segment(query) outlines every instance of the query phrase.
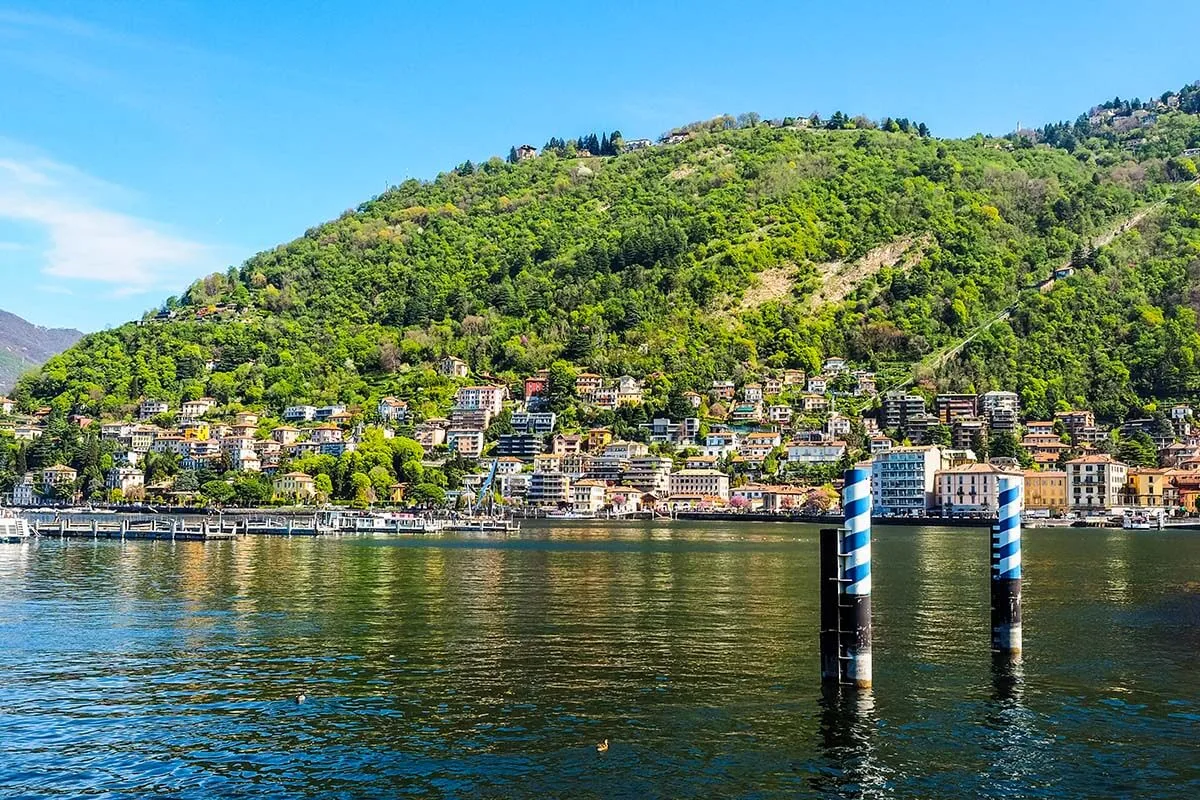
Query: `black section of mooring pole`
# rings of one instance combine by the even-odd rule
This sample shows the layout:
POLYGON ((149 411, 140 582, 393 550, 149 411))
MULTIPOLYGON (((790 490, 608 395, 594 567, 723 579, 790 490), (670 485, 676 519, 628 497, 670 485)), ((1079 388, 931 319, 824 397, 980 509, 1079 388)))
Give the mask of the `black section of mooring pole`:
POLYGON ((842 676, 840 659, 839 574, 838 552, 841 532, 837 529, 821 529, 819 543, 820 619, 819 644, 820 649, 821 677, 824 682, 839 683, 842 676))
POLYGON ((993 643, 993 649, 1001 650, 1021 649, 1020 629, 1022 625, 1021 602, 1022 578, 997 579, 993 578, 991 582, 991 624, 993 643))
POLYGON ((1004 625, 1021 624, 1021 590, 1022 578, 1014 579, 992 579, 991 584, 991 621, 993 626, 1004 625))
POLYGON ((871 595, 847 595, 842 598, 842 604, 839 609, 841 642, 845 651, 861 656, 870 654, 872 641, 871 618, 871 595))

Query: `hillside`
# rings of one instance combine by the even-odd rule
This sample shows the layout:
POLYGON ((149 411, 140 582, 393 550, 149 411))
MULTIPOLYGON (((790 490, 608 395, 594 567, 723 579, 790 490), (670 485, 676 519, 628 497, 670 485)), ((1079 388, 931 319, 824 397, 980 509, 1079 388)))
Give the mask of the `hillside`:
POLYGON ((10 313, 0 310, 0 395, 9 392, 21 374, 42 364, 50 358, 75 344, 83 335, 80 331, 64 329, 49 329, 34 325, 10 313))
POLYGON ((428 367, 443 354, 460 355, 476 372, 513 380, 562 360, 599 374, 660 377, 660 394, 707 387, 713 378, 740 379, 768 368, 816 370, 824 357, 836 354, 880 374, 880 389, 908 377, 914 364, 962 339, 1018 299, 1021 309, 929 379, 986 390, 1003 380, 1040 403, 1104 402, 1116 417, 1150 397, 1184 395, 1196 387, 1194 297, 1195 194, 1180 190, 1197 169, 1181 152, 1200 145, 1196 89, 1192 87, 1149 104, 1115 101, 1076 121, 1004 138, 934 139, 888 121, 871 128, 840 114, 823 124, 720 120, 683 129, 667 143, 605 158, 581 152, 569 141, 518 163, 465 164, 428 182, 408 181, 300 238, 198 282, 140 322, 88 336, 16 389, 17 400, 91 414, 127 414, 143 395, 172 400, 210 395, 222 402, 278 410, 295 402, 362 404, 388 394, 407 398, 421 415, 444 414, 451 384, 428 367), (1099 234, 1165 197, 1171 203, 1097 253, 1089 245, 1099 234), (1063 262, 1077 262, 1085 273, 1045 293, 1030 289, 1063 262), (1134 351, 1134 362, 1107 347, 1113 335, 1134 351), (1063 361, 1086 342, 1095 351, 1063 361))

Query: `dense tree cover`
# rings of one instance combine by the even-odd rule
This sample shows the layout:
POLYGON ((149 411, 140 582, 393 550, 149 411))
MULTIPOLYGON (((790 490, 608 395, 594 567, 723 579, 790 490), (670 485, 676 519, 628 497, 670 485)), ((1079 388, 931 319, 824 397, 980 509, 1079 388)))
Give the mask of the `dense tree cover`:
POLYGON ((68 421, 64 413, 56 411, 47 418, 43 436, 32 441, 18 441, 10 436, 0 435, 0 495, 10 492, 16 480, 27 472, 62 464, 72 466, 79 472, 75 487, 63 487, 64 499, 68 499, 75 490, 102 498, 105 492, 105 475, 116 463, 116 447, 111 443, 101 441, 96 433, 83 431, 68 421))
POLYGON ((1155 400, 1193 398, 1200 389, 1200 336, 1197 332, 1197 310, 1200 306, 1200 189, 1193 184, 1176 196, 1164 209, 1093 255, 1090 264, 1046 293, 1026 291, 1013 318, 993 326, 968 346, 961 359, 943 372, 942 382, 957 388, 970 386, 981 391, 1005 387, 1019 392, 1028 414, 1047 419, 1055 410, 1090 405, 1105 419, 1120 420, 1155 410, 1155 400))
MULTIPOLYGON (((767 366, 814 369, 824 355, 837 354, 876 368, 911 363, 973 329, 1106 226, 1146 201, 1166 195, 1174 175, 1165 157, 1134 161, 1116 145, 1098 139, 1088 150, 1022 146, 996 139, 934 140, 913 123, 871 130, 850 120, 837 130, 780 128, 747 120, 693 127, 688 141, 600 159, 548 153, 513 165, 497 159, 442 174, 432 182, 409 181, 289 243, 200 281, 141 322, 91 335, 17 387, 17 400, 94 414, 120 415, 144 395, 173 401, 210 394, 229 407, 281 408, 296 401, 366 403, 388 393, 407 398, 426 416, 443 411, 454 385, 428 368, 443 353, 464 357, 476 371, 510 379, 561 362, 609 375, 660 376, 662 397, 767 366), (923 243, 912 262, 885 265, 843 298, 814 307, 808 300, 834 262, 850 261, 902 237, 923 243), (779 275, 785 283, 783 292, 752 292, 779 275)), ((1117 358, 1079 385, 1084 398, 1122 377, 1117 358)), ((1150 367, 1136 390, 1172 391, 1188 382, 1172 367, 1151 381, 1150 367)), ((971 380, 995 382, 1016 372, 1003 364, 971 368, 971 380)), ((1162 336, 1185 336, 1188 320, 1168 315, 1162 336)), ((1098 338, 1110 332, 1088 323, 1098 338)))

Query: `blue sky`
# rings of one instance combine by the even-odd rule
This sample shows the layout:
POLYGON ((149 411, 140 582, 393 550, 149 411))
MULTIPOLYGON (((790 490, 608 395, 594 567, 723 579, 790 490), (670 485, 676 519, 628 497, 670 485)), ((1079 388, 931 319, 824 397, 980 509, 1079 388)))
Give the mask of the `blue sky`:
POLYGON ((834 112, 905 116, 927 122, 938 136, 961 136, 1068 118, 1113 95, 1146 97, 1200 78, 1194 2, 1011 2, 1001 5, 955 2, 690 2, 581 5, 569 3, 365 3, 157 0, 153 2, 0 2, 0 307, 42 324, 97 329, 134 318, 202 276, 290 238, 408 177, 430 178, 462 161, 506 154, 511 144, 618 128, 627 136, 655 136, 674 125, 727 112, 757 111, 766 117, 834 112))

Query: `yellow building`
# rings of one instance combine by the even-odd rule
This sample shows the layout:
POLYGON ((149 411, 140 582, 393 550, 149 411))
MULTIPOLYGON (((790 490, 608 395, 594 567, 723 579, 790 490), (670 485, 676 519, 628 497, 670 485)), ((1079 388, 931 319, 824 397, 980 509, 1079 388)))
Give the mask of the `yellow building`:
POLYGON ((1125 493, 1125 502, 1129 505, 1150 508, 1161 508, 1167 506, 1170 500, 1176 499, 1167 497, 1168 494, 1177 494, 1171 484, 1169 471, 1161 468, 1129 468, 1125 493))
POLYGON ((275 478, 273 485, 276 496, 282 498, 290 498, 302 501, 316 497, 316 483, 314 478, 302 472, 292 472, 275 478))
POLYGON ((1024 472, 1024 504, 1026 509, 1047 510, 1054 512, 1065 512, 1068 507, 1067 474, 1063 471, 1037 471, 1029 470, 1024 472))
POLYGON ((611 430, 606 428, 594 428, 588 431, 587 438, 589 451, 594 451, 601 450, 613 441, 613 434, 611 430))
POLYGON ((194 421, 185 423, 181 427, 181 431, 185 440, 207 440, 211 438, 211 429, 209 424, 205 422, 194 421))

